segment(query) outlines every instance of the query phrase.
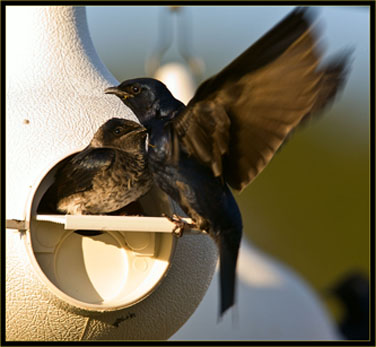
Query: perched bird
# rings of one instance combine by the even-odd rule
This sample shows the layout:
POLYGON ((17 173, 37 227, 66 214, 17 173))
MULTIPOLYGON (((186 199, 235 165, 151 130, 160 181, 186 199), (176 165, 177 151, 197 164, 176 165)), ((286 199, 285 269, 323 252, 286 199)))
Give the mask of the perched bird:
POLYGON ((151 188, 152 180, 145 154, 146 154, 145 140, 147 135, 146 129, 137 123, 126 119, 112 118, 106 122, 98 129, 90 143, 85 149, 62 162, 56 173, 54 182, 42 199, 38 209, 38 213, 49 212, 61 212, 71 214, 103 214, 117 210, 133 202, 146 193, 151 188))
POLYGON ((220 261, 220 287, 221 291, 220 310, 221 315, 234 304, 235 296, 236 265, 242 232, 241 214, 229 188, 243 190, 268 163, 289 134, 303 119, 320 110, 333 98, 344 83, 348 64, 348 54, 339 55, 326 65, 319 67, 322 55, 317 45, 318 35, 313 26, 314 14, 308 9, 297 8, 289 15, 220 72, 202 83, 187 106, 174 98, 164 84, 152 78, 141 78, 124 81, 120 85, 106 89, 104 93, 117 95, 135 114, 148 131, 149 141, 148 157, 150 169, 156 182, 193 220, 197 228, 207 231, 218 245, 220 261))

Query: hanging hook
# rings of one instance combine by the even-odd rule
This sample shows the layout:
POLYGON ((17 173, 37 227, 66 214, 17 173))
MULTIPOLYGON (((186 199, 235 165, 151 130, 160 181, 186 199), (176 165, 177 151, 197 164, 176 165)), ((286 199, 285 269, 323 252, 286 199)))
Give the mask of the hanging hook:
POLYGON ((201 79, 204 71, 204 63, 202 59, 196 56, 191 53, 193 51, 192 46, 192 19, 191 15, 189 11, 181 11, 178 14, 181 18, 179 22, 181 24, 178 28, 179 39, 178 40, 178 48, 179 52, 189 67, 194 76, 197 80, 201 79))
POLYGON ((172 35, 173 31, 172 20, 171 16, 167 15, 164 7, 159 13, 158 30, 158 36, 157 43, 156 47, 150 57, 146 60, 145 65, 145 70, 148 75, 152 76, 156 70, 159 66, 162 58, 165 53, 171 45, 172 41, 172 35))
POLYGON ((192 26, 191 17, 188 17, 189 14, 180 6, 169 6, 167 11, 163 8, 159 16, 158 34, 157 47, 145 63, 145 70, 148 75, 152 76, 160 65, 162 59, 164 55, 171 46, 173 39, 173 34, 175 30, 175 26, 172 22, 174 14, 175 15, 180 17, 177 17, 178 37, 178 50, 180 54, 197 80, 201 79, 204 69, 204 64, 203 60, 191 54, 192 46, 191 28, 192 26))

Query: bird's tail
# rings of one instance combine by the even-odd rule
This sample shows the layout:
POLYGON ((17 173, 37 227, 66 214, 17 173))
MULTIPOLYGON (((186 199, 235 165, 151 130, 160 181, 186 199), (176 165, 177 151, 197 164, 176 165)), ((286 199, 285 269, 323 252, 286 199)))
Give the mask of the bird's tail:
POLYGON ((220 316, 222 316, 228 309, 234 305, 236 292, 236 267, 240 243, 241 237, 241 231, 239 234, 237 231, 231 230, 232 231, 221 232, 216 239, 219 251, 220 261, 220 316))

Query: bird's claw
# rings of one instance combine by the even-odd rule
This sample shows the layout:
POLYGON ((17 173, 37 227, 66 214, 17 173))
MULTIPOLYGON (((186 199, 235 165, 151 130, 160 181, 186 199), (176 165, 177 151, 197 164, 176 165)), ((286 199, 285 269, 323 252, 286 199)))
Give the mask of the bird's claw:
POLYGON ((164 213, 162 213, 162 216, 165 217, 171 222, 175 224, 175 226, 172 232, 173 232, 174 235, 179 238, 182 237, 184 232, 186 228, 190 228, 195 227, 195 224, 191 223, 188 223, 181 218, 183 217, 178 216, 175 214, 174 214, 171 216, 169 216, 164 213))

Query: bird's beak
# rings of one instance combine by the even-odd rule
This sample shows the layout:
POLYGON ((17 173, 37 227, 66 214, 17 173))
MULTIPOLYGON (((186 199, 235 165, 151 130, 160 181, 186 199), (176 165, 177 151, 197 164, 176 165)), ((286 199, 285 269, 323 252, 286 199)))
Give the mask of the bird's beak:
POLYGON ((138 133, 147 133, 147 129, 145 128, 143 128, 135 131, 138 133))
POLYGON ((139 138, 141 138, 146 139, 147 135, 147 129, 145 128, 141 128, 143 129, 138 129, 133 132, 135 134, 133 135, 140 136, 139 138))
POLYGON ((117 87, 110 87, 104 90, 105 94, 112 94, 117 96, 122 99, 126 99, 131 96, 131 95, 126 92, 122 90, 117 87))

